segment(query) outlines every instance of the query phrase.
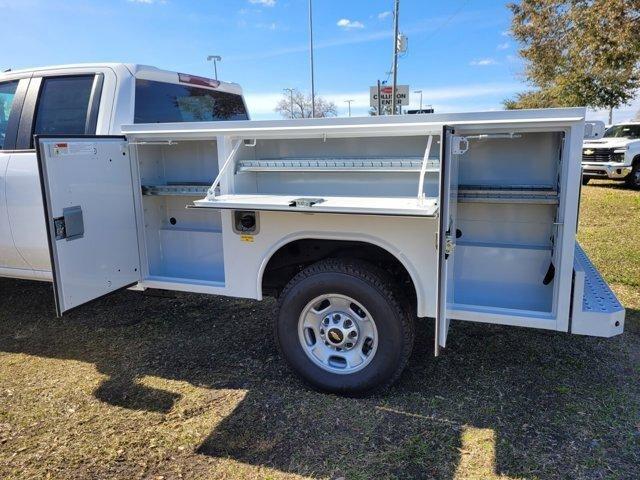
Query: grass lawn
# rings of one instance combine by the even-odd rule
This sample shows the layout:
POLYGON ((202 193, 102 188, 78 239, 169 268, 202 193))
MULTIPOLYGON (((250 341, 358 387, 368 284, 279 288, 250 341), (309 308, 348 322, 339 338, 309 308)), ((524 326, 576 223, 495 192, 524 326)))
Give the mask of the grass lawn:
POLYGON ((638 479, 640 468, 640 194, 607 182, 594 182, 583 189, 580 236, 583 246, 628 309, 624 334, 612 339, 589 338, 558 333, 467 323, 454 323, 445 355, 436 360, 431 355, 433 329, 429 322, 419 322, 415 354, 398 384, 382 396, 353 400, 313 392, 301 385, 277 356, 268 327, 272 304, 186 294, 155 296, 126 291, 74 311, 60 321, 54 318, 51 285, 0 279, 0 478, 121 479, 248 479, 315 478, 378 479, 389 478, 556 479, 638 479))

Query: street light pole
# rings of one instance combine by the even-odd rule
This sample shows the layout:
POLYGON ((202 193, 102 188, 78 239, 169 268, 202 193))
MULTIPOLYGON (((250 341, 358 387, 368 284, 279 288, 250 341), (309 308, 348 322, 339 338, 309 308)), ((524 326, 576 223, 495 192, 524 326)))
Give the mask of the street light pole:
POLYGON ((313 31, 312 8, 312 0, 308 0, 309 24, 309 31, 310 53, 310 62, 311 84, 311 89, 312 111, 312 118, 315 118, 315 91, 314 68, 313 43, 313 31))
POLYGON ((290 95, 290 103, 291 119, 294 119, 294 110, 293 93, 295 90, 296 89, 289 88, 285 88, 284 91, 288 91, 290 95))
POLYGON ((345 100, 345 103, 348 103, 348 116, 351 117, 351 103, 355 100, 351 99, 348 99, 350 100, 345 100))
POLYGON ((420 95, 420 105, 419 110, 422 111, 423 101, 423 91, 421 90, 417 90, 413 92, 415 93, 419 93, 420 95))
POLYGON ((222 57, 218 55, 210 55, 207 57, 207 61, 213 61, 214 65, 214 71, 215 79, 218 80, 217 66, 217 62, 222 60, 222 57))
POLYGON ((397 76, 398 54, 398 46, 399 24, 399 0, 395 0, 394 17, 394 38, 393 36, 394 44, 393 69, 392 101, 392 115, 396 115, 397 103, 396 93, 397 89, 397 76))

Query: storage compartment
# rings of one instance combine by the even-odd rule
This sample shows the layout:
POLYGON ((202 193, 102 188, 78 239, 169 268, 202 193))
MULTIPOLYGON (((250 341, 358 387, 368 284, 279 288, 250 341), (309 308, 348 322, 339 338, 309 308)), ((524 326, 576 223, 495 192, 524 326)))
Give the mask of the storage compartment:
POLYGON ((175 282, 199 283, 205 285, 222 285, 225 279, 221 219, 220 211, 191 209, 185 208, 204 196, 218 173, 217 142, 207 140, 155 143, 139 142, 135 145, 139 168, 142 193, 142 204, 149 280, 175 282))
POLYGON ((554 294, 557 286, 554 271, 560 259, 554 247, 558 239, 557 217, 561 199, 558 179, 561 169, 562 133, 516 133, 507 135, 469 135, 470 145, 468 152, 458 158, 456 221, 457 235, 453 273, 453 309, 467 312, 467 319, 483 320, 482 316, 505 313, 547 320, 554 312, 554 294), (479 317, 475 318, 469 312, 476 312, 479 317))
MULTIPOLYGON (((258 139, 254 146, 243 145, 239 151, 235 166, 236 179, 235 190, 236 194, 372 197, 416 197, 420 174, 428 138, 427 134, 419 136, 407 136, 283 139, 258 139)), ((433 137, 424 183, 426 196, 435 198, 438 192, 437 177, 439 166, 439 137, 433 137)))

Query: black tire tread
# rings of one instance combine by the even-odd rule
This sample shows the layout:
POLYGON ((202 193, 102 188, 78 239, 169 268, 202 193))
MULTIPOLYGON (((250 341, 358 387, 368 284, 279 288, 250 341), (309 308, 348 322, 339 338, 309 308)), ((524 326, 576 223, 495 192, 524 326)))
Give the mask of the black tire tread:
POLYGON ((278 299, 272 322, 272 327, 276 341, 276 345, 281 357, 286 358, 284 354, 277 335, 277 324, 279 312, 288 293, 297 283, 316 274, 329 273, 339 273, 352 276, 364 281, 377 290, 381 295, 385 297, 402 323, 404 335, 403 345, 409 346, 402 353, 402 357, 395 371, 384 384, 378 385, 369 391, 360 393, 366 394, 387 389, 399 378, 407 364, 412 352, 415 335, 415 327, 413 319, 409 313, 411 311, 408 299, 400 290, 389 274, 382 269, 368 262, 356 259, 328 258, 306 267, 290 280, 282 291, 278 299))
POLYGON ((625 185, 630 188, 635 189, 640 189, 640 185, 635 184, 634 180, 634 176, 637 170, 640 169, 640 156, 639 156, 635 158, 634 159, 632 165, 633 165, 632 170, 625 179, 625 185))

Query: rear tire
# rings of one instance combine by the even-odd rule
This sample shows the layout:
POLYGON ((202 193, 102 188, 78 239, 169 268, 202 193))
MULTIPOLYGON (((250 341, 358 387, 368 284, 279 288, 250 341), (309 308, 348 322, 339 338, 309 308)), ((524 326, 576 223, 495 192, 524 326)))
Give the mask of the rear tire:
POLYGON ((412 350, 414 338, 414 326, 403 296, 396 290, 392 278, 381 269, 362 261, 338 259, 327 259, 307 267, 290 281, 281 294, 274 322, 274 332, 279 350, 292 369, 308 384, 323 391, 348 395, 363 395, 389 386, 398 378, 405 367, 412 350))

